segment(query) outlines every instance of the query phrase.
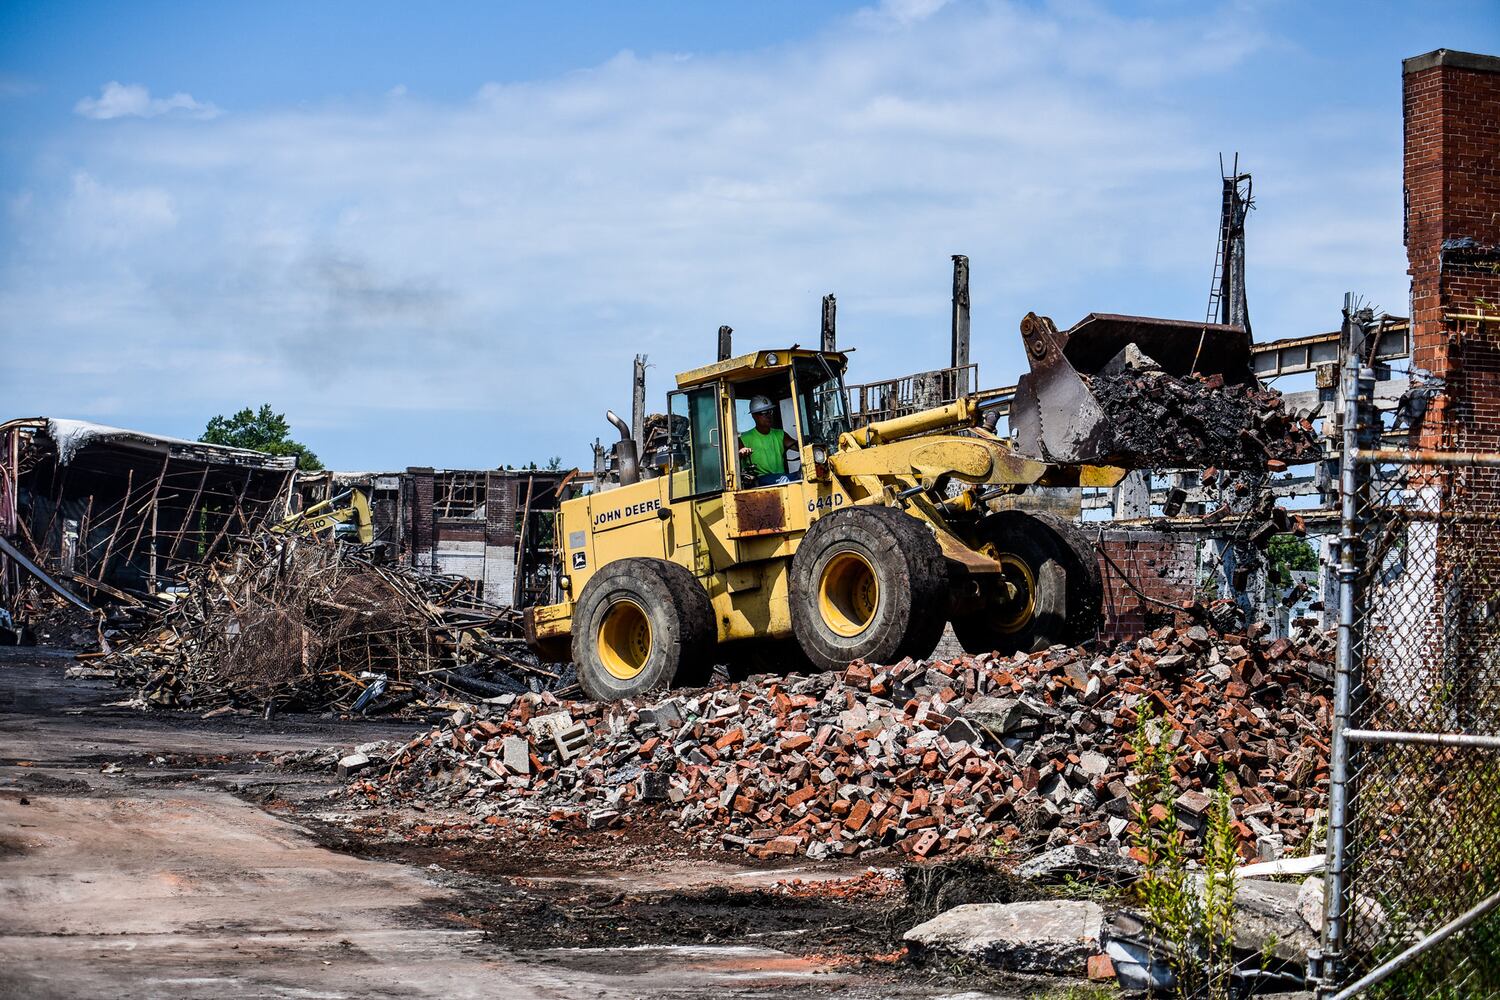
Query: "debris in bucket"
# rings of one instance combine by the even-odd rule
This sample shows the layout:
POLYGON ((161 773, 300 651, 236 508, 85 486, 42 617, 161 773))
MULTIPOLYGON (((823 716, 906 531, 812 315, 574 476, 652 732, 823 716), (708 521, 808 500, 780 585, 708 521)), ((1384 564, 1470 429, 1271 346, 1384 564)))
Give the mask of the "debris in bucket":
POLYGON ((1158 467, 1200 467, 1211 464, 1226 469, 1284 469, 1287 464, 1316 460, 1321 451, 1314 426, 1315 412, 1287 412, 1280 392, 1250 384, 1225 384, 1223 376, 1194 374, 1179 378, 1152 367, 1149 359, 1142 356, 1141 367, 1116 370, 1085 377, 1108 419, 1106 452, 1148 458, 1158 467))
POLYGON ((360 548, 261 534, 241 543, 226 558, 195 573, 185 591, 146 621, 140 634, 106 653, 80 655, 95 668, 112 671, 118 683, 135 688, 146 704, 197 709, 339 709, 368 714, 390 712, 407 706, 483 699, 529 691, 570 690, 572 669, 538 662, 523 645, 519 612, 489 605, 472 596, 468 580, 421 573, 409 567, 379 564, 360 548))
POLYGON ((1194 625, 1163 628, 1106 656, 1064 647, 1006 658, 991 654, 932 662, 906 660, 885 668, 855 661, 844 672, 790 677, 759 676, 720 688, 674 693, 650 703, 563 703, 551 694, 519 696, 504 712, 468 711, 389 754, 390 766, 353 784, 352 796, 366 802, 467 804, 475 814, 583 829, 622 825, 636 810, 653 810, 702 841, 757 856, 851 856, 892 849, 917 860, 989 847, 998 839, 1016 850, 1084 843, 1125 855, 1136 832, 1130 804, 1131 738, 1147 702, 1161 737, 1177 746, 1177 823, 1192 834, 1203 825, 1199 804, 1222 763, 1245 858, 1257 858, 1258 842, 1303 844, 1313 828, 1327 774, 1329 703, 1322 691, 1333 644, 1319 632, 1275 641, 1262 634, 1223 634, 1194 625))

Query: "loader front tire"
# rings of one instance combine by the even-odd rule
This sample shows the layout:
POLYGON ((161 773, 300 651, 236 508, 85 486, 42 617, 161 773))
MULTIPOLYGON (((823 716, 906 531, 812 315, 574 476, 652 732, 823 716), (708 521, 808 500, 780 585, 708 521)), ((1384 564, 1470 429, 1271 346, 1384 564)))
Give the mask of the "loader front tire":
POLYGON ((1027 512, 1026 516, 1032 517, 1049 530, 1063 547, 1063 558, 1067 575, 1066 595, 1067 615, 1063 641, 1075 644, 1095 639, 1103 618, 1103 592, 1099 558, 1094 545, 1081 527, 1057 515, 1044 512, 1027 512))
POLYGON ((1101 599, 1098 571, 1088 544, 1072 526, 1049 515, 1035 515, 1017 511, 1005 511, 989 516, 979 526, 979 551, 1001 561, 1002 573, 978 579, 981 607, 952 618, 953 632, 967 653, 996 652, 1007 655, 1044 649, 1053 644, 1074 644, 1094 638, 1101 599))
POLYGON ((948 590, 946 564, 936 539, 923 523, 897 509, 882 507, 861 507, 828 514, 815 521, 802 540, 792 562, 790 585, 791 618, 797 641, 813 665, 824 670, 841 670, 856 658, 878 663, 893 663, 905 657, 923 658, 930 654, 940 638, 946 616, 948 590))
POLYGON ((623 699, 680 684, 699 683, 699 674, 711 669, 712 646, 717 638, 712 609, 707 593, 684 567, 658 559, 630 558, 611 562, 594 575, 584 587, 573 616, 572 651, 580 685, 588 697, 602 702, 623 699))

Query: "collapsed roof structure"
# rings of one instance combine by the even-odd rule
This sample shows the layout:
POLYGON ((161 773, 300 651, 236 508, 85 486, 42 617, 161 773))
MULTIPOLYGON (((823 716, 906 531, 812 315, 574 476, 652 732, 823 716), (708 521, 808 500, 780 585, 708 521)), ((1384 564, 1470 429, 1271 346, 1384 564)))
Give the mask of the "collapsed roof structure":
MULTIPOLYGON (((235 537, 250 532, 272 514, 285 510, 297 459, 69 419, 34 417, 0 423, 0 537, 12 538, 19 552, 59 582, 95 599, 103 594, 126 603, 173 589, 191 567, 205 564, 235 537)), ((9 608, 19 595, 25 571, 21 559, 0 555, 0 602, 9 608)))

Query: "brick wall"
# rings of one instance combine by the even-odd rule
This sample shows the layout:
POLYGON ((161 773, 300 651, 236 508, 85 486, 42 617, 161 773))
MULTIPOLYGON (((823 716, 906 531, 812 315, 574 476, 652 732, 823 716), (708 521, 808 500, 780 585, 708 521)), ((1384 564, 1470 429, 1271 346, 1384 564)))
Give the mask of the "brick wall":
POLYGON ((486 538, 485 526, 481 522, 452 518, 437 518, 434 541, 437 548, 444 548, 441 543, 454 542, 485 542, 486 538))
POLYGON ((1139 636, 1173 620, 1173 614, 1153 600, 1178 607, 1193 600, 1197 583, 1198 539, 1168 533, 1132 530, 1113 530, 1104 532, 1099 566, 1103 588, 1104 618, 1101 628, 1101 638, 1108 642, 1139 636))
POLYGON ((410 541, 411 563, 416 567, 429 569, 433 567, 434 529, 433 513, 434 491, 434 470, 430 468, 408 468, 404 482, 407 493, 406 511, 408 518, 406 536, 410 541))
MULTIPOLYGON (((486 493, 486 539, 489 545, 514 546, 516 539, 516 528, 518 513, 516 494, 517 477, 515 473, 495 471, 487 474, 486 493)), ((525 481, 523 477, 519 482, 524 497, 525 481)))
POLYGON ((1500 58, 1439 49, 1405 61, 1403 71, 1405 234, 1411 280, 1413 364, 1447 381, 1448 394, 1431 409, 1420 430, 1422 447, 1500 451, 1500 332, 1495 325, 1453 318, 1454 314, 1473 314, 1482 300, 1494 307, 1500 300, 1500 140, 1500 58))

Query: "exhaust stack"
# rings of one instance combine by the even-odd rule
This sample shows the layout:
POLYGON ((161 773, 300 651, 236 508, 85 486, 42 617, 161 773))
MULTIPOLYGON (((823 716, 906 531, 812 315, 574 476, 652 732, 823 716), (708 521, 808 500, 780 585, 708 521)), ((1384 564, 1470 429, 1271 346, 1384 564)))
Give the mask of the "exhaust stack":
POLYGON ((633 485, 640 480, 638 445, 633 436, 629 425, 611 410, 606 412, 606 418, 620 433, 621 439, 613 444, 613 452, 615 456, 619 482, 621 486, 633 485))

